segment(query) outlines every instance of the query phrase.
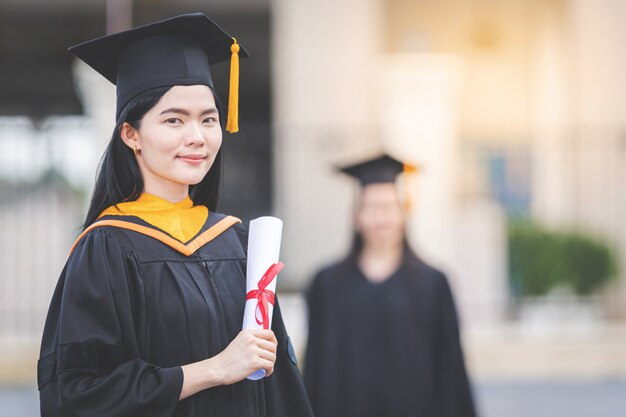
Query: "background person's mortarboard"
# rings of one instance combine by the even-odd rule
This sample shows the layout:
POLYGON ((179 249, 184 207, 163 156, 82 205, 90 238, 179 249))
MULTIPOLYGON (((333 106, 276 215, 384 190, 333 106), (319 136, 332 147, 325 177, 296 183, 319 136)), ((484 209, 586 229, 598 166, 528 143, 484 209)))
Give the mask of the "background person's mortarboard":
POLYGON ((231 59, 231 72, 227 129, 231 132, 237 131, 238 59, 239 55, 246 58, 249 54, 227 33, 202 13, 194 13, 179 16, 98 38, 74 46, 67 49, 111 82, 116 85, 117 99, 116 121, 130 100, 143 92, 159 87, 202 84, 214 88, 209 66, 231 59))
POLYGON ((386 154, 377 157, 339 168, 340 171, 358 180, 362 188, 368 185, 378 183, 395 183, 398 175, 403 172, 403 183, 404 205, 407 210, 412 210, 412 205, 410 180, 418 170, 417 166, 400 161, 386 154))

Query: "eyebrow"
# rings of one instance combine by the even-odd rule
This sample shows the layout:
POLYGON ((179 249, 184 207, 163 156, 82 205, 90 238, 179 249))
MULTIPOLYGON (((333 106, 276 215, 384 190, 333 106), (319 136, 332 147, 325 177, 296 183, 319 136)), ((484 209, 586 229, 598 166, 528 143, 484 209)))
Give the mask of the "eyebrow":
MULTIPOLYGON (((169 108, 164 110, 158 115, 163 115, 169 113, 181 114, 186 116, 190 116, 190 112, 184 109, 178 108, 169 108)), ((200 117, 205 115, 218 113, 216 108, 212 106, 212 108, 207 109, 200 113, 200 117)))

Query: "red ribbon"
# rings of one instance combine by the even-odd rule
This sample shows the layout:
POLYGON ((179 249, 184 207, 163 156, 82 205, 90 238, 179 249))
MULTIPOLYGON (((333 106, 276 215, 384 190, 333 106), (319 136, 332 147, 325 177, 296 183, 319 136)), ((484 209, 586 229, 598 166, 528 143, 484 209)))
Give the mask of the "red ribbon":
POLYGON ((255 309, 255 317, 257 324, 262 325, 264 329, 270 329, 269 316, 269 309, 268 304, 274 305, 275 295, 274 293, 266 288, 274 279, 280 271, 284 268, 284 264, 280 261, 273 264, 269 267, 260 280, 257 289, 249 291, 246 296, 246 300, 257 299, 257 308, 261 314, 261 320, 257 317, 255 309))

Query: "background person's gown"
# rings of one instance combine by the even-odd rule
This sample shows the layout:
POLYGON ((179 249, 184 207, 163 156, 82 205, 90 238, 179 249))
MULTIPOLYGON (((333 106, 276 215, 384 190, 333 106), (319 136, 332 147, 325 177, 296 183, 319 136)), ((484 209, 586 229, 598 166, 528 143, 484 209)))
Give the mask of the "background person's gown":
POLYGON ((446 278, 442 273, 426 265, 406 249, 403 262, 397 271, 382 283, 370 283, 359 269, 355 260, 351 257, 318 273, 308 294, 310 326, 304 372, 305 382, 315 417, 473 417, 475 413, 461 348, 454 303, 446 278))
MULTIPOLYGON (((310 416, 311 412, 299 371, 287 336, 278 304, 275 309, 272 326, 278 340, 278 349, 274 375, 259 381, 244 380, 233 385, 210 388, 179 402, 183 376, 180 366, 217 355, 232 341, 241 329, 245 301, 246 227, 237 224, 187 256, 152 237, 134 231, 108 226, 95 228, 82 238, 68 260, 54 293, 44 331, 38 373, 42 416, 84 417, 258 416, 310 416)), ((199 235, 225 216, 211 213, 199 235)), ((116 216, 114 220, 123 220, 156 229, 138 218, 116 216)))

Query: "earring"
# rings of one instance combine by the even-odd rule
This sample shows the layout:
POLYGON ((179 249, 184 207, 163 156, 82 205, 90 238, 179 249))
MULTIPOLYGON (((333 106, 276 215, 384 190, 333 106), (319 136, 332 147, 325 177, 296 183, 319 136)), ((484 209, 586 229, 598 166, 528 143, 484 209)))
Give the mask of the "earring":
POLYGON ((138 149, 136 145, 133 145, 133 152, 136 157, 140 154, 141 151, 139 150, 138 149))

